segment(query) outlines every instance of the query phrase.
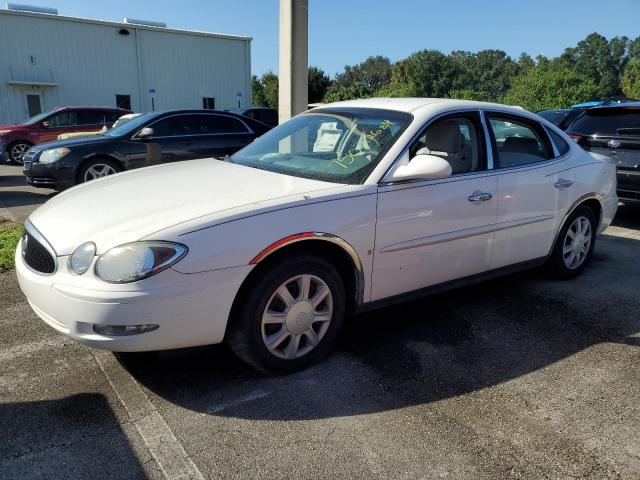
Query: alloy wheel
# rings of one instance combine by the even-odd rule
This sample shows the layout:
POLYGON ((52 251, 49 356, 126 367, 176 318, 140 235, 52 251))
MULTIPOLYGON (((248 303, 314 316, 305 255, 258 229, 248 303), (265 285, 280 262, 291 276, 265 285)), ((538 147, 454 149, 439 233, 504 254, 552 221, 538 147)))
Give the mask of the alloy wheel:
POLYGON ((30 145, 23 143, 17 143, 11 147, 9 154, 12 161, 19 164, 23 164, 23 158, 26 153, 30 147, 30 145))
POLYGON ((566 233, 563 245, 563 257, 565 265, 568 269, 574 270, 582 265, 586 259, 591 245, 592 237, 592 232, 590 220, 583 216, 578 216, 572 223, 566 233))
POLYGON ((111 165, 99 163, 89 166, 84 175, 83 181, 85 182, 89 181, 109 175, 117 173, 115 169, 111 165))
POLYGON ((303 356, 315 348, 326 334, 333 316, 333 298, 327 283, 317 276, 305 274, 290 278, 280 285, 269 298, 262 316, 261 331, 264 344, 270 353, 279 358, 286 359, 295 359, 303 356))

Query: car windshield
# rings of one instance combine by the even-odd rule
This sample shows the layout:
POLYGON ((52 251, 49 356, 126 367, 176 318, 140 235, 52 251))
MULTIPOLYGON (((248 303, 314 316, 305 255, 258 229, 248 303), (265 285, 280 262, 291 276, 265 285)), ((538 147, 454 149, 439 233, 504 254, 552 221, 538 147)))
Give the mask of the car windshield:
POLYGON ((101 135, 105 136, 116 137, 127 135, 132 133, 138 129, 142 127, 150 120, 158 116, 160 114, 157 112, 153 112, 151 113, 143 114, 124 123, 108 130, 101 135))
POLYGON ((364 181, 411 121, 413 117, 407 113, 378 109, 350 108, 352 109, 323 109, 299 115, 270 131, 230 157, 229 161, 239 164, 294 176, 337 183, 358 184, 364 181))
POLYGON ((32 125, 42 121, 53 113, 54 112, 51 111, 47 112, 41 113, 21 122, 18 122, 17 125, 32 125))

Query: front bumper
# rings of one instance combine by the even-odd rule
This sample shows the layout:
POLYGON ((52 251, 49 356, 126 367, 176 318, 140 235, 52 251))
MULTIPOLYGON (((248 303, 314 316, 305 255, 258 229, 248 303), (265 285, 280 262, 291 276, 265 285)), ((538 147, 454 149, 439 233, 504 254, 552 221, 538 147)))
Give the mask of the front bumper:
POLYGON ((253 266, 246 266, 193 274, 182 274, 172 269, 168 269, 150 278, 130 284, 113 285, 102 282, 93 276, 93 268, 83 276, 72 275, 67 268, 68 257, 58 257, 58 270, 51 276, 38 274, 27 267, 20 253, 21 249, 19 244, 15 257, 16 269, 19 284, 33 309, 45 323, 69 337, 88 346, 107 350, 123 352, 164 350, 219 343, 223 340, 230 311, 237 292, 253 266), (96 334, 93 330, 93 324, 110 325, 130 325, 153 324, 160 325, 156 330, 129 336, 109 336, 96 334))
POLYGON ((41 152, 37 151, 29 150, 23 159, 23 172, 29 185, 42 188, 50 188, 58 190, 69 188, 74 185, 74 180, 75 171, 61 162, 56 162, 49 164, 42 164, 37 161, 41 152))

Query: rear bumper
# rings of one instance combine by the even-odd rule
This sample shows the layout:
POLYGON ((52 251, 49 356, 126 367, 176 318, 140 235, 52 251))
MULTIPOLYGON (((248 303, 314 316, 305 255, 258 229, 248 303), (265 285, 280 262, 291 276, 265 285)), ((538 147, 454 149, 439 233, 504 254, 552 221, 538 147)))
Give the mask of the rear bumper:
POLYGON ((143 281, 125 285, 113 285, 98 281, 92 276, 91 271, 80 277, 71 275, 67 268, 67 257, 59 257, 59 269, 51 276, 41 275, 29 269, 24 262, 18 245, 15 258, 17 275, 20 287, 34 311, 44 322, 62 334, 91 347, 120 352, 149 351, 179 348, 218 343, 223 340, 231 307, 240 286, 253 267, 247 266, 193 274, 182 274, 171 268, 143 281), (129 336, 111 336, 94 333, 93 325, 110 325, 121 326, 151 324, 159 326, 156 330, 129 336))
POLYGON ((626 202, 640 202, 640 171, 627 170, 618 168, 617 173, 617 193, 620 200, 626 202))

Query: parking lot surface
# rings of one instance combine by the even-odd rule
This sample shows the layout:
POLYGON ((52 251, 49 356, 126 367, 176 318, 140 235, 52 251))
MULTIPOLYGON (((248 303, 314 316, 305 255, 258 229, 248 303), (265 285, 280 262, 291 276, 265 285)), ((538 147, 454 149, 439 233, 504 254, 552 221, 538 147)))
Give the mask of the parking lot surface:
POLYGON ((43 203, 55 194, 54 190, 37 188, 27 185, 22 170, 22 166, 4 164, 0 164, 0 223, 7 221, 22 223, 33 210, 39 205, 43 203))
MULTIPOLYGON (((598 239, 592 264, 579 279, 562 282, 550 280, 535 270, 351 318, 332 353, 314 367, 285 377, 263 377, 243 365, 222 345, 175 352, 119 356, 86 348, 53 331, 36 317, 18 288, 13 271, 0 276, 0 478, 397 478, 595 478, 640 479, 640 208, 621 207, 615 226, 598 239)), ((14 217, 31 209, 24 199, 51 192, 31 191, 0 174, 0 197, 14 217)))

